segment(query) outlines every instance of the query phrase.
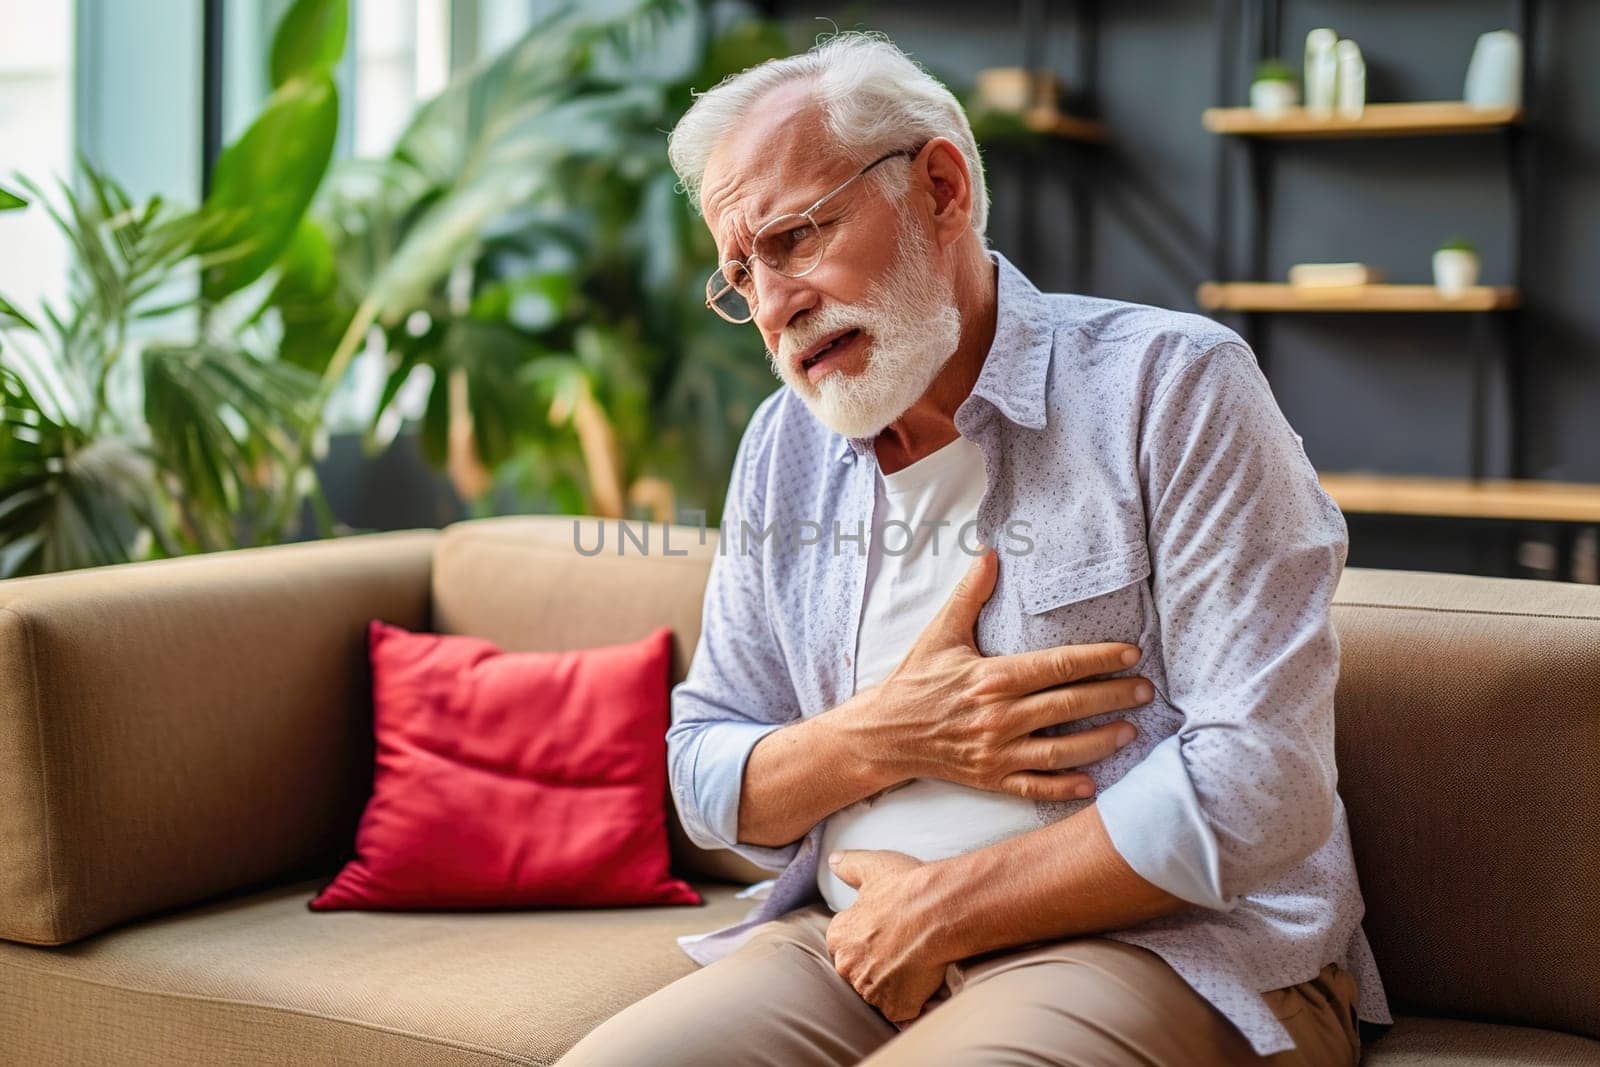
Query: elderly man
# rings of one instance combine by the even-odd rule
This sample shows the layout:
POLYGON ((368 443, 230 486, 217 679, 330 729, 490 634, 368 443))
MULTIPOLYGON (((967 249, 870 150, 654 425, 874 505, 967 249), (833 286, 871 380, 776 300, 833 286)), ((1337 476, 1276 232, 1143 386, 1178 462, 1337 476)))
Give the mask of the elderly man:
POLYGON ((844 33, 805 54, 756 66, 702 95, 670 136, 672 162, 715 236, 722 265, 708 284, 708 306, 735 322, 754 321, 784 386, 757 410, 739 448, 696 655, 675 697, 668 741, 672 791, 690 837, 780 873, 743 923, 679 941, 702 967, 614 1016, 571 1050, 565 1064, 1356 1064, 1359 1020, 1390 1022, 1371 952, 1334 765, 1332 705, 1339 650, 1328 607, 1348 551, 1346 528, 1240 337, 1208 319, 1119 301, 1042 293, 984 241, 988 196, 970 126, 953 95, 885 39, 844 33))

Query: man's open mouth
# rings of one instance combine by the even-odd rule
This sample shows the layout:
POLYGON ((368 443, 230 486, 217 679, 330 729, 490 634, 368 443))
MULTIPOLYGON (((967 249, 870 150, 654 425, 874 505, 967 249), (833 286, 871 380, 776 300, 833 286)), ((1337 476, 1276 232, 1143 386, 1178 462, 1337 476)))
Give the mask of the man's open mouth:
POLYGON ((802 371, 808 372, 815 366, 833 354, 840 352, 859 336, 861 331, 857 329, 851 329, 833 339, 799 362, 802 371))

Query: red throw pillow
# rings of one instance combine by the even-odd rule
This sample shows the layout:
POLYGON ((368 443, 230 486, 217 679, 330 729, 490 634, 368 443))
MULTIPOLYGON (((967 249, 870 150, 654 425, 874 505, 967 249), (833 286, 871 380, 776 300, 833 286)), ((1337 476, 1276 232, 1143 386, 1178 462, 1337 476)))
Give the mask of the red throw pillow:
POLYGON ((666 814, 666 753, 671 635, 666 627, 635 643, 558 653, 508 652, 479 637, 412 633, 374 619, 367 627, 377 748, 373 792, 358 826, 354 858, 308 905, 313 909, 444 909, 523 906, 600 907, 702 903, 694 888, 670 874, 666 814))

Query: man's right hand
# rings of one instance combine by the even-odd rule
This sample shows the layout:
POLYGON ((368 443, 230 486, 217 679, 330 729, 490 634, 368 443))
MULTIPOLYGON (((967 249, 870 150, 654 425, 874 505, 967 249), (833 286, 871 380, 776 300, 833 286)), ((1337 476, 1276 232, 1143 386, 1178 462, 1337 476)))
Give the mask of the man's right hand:
POLYGON ((1063 736, 1033 737, 1038 728, 1147 704, 1154 695, 1150 681, 1138 675, 1097 679, 1135 665, 1141 653, 1137 645, 1116 642, 1069 645, 1009 655, 985 656, 977 650, 974 633, 978 615, 994 590, 1000 564, 992 547, 978 557, 939 613, 922 632, 899 666, 881 682, 869 710, 887 756, 905 778, 936 778, 1031 799, 1070 800, 1091 796, 1095 787, 1089 774, 1058 772, 1098 762, 1135 738, 1133 724, 1120 720, 1063 736))

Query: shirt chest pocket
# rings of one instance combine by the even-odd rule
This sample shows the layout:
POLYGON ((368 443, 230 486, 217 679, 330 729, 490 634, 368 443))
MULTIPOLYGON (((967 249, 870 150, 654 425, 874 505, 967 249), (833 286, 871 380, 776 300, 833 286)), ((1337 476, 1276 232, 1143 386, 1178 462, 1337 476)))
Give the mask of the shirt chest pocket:
POLYGON ((1036 646, 1113 641, 1139 643, 1145 628, 1151 567, 1147 546, 1141 538, 1109 550, 1055 564, 1046 564, 1025 577, 1019 592, 1027 643, 1036 646))

